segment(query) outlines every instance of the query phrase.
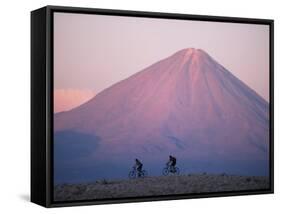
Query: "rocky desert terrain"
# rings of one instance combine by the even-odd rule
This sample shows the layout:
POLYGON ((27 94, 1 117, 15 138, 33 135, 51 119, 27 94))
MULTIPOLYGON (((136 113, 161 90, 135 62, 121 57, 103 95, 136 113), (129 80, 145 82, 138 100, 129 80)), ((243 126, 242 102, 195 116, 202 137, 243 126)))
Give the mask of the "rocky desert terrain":
POLYGON ((202 174, 194 174, 174 176, 164 176, 140 178, 129 180, 113 180, 111 181, 103 179, 92 183, 76 184, 62 184, 54 186, 54 200, 57 201, 80 200, 103 199, 109 199, 127 197, 152 196, 179 194, 205 193, 216 192, 232 191, 255 190, 269 189, 269 181, 268 177, 248 176, 237 176, 224 174, 214 175, 204 173, 202 174))

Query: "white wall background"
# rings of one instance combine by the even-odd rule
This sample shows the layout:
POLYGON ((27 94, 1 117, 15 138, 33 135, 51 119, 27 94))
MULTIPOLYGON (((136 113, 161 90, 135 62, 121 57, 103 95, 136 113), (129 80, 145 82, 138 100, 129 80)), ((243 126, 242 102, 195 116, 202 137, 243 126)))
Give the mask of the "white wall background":
POLYGON ((164 213, 225 213, 229 214, 236 213, 257 213, 277 212, 281 199, 280 148, 281 136, 280 129, 281 117, 279 109, 281 108, 281 95, 277 92, 281 91, 281 77, 279 71, 281 67, 280 57, 281 53, 280 39, 281 35, 281 17, 279 1, 275 0, 260 1, 242 0, 227 1, 223 0, 195 0, 191 1, 185 0, 175 0, 171 1, 161 0, 142 0, 138 1, 127 0, 22 0, 7 0, 1 2, 0 23, 0 107, 1 144, 0 151, 0 213, 39 213, 101 213, 164 213), (59 5, 119 9, 153 11, 209 15, 266 18, 275 19, 275 138, 275 195, 244 196, 219 198, 183 200, 171 201, 121 204, 49 209, 45 209, 29 202, 30 158, 30 11, 46 5, 59 5))

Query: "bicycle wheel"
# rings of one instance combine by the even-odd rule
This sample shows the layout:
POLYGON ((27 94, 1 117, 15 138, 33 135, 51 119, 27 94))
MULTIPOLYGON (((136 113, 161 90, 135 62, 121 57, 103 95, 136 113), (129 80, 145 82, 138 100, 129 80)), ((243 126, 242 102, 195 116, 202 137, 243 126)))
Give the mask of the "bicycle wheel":
POLYGON ((166 167, 162 170, 162 174, 165 176, 167 176, 169 173, 169 169, 170 168, 166 167))
POLYGON ((139 177, 146 177, 147 175, 147 171, 146 170, 142 170, 141 175, 140 173, 141 176, 139 177))
POLYGON ((133 171, 130 171, 128 176, 131 180, 132 179, 136 177, 136 175, 135 171, 131 170, 133 171))

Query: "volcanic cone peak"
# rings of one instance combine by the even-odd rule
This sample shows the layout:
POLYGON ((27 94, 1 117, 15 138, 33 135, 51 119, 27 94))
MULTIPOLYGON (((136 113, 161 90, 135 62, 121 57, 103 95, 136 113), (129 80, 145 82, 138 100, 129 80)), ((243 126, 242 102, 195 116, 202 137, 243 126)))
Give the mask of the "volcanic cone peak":
POLYGON ((223 68, 222 66, 217 63, 214 59, 203 50, 201 49, 190 48, 186 48, 179 51, 174 54, 166 59, 167 60, 171 59, 170 60, 175 62, 179 62, 180 66, 177 70, 188 71, 192 70, 192 72, 195 72, 206 71, 206 68, 209 68, 209 70, 214 70, 220 67, 223 68))

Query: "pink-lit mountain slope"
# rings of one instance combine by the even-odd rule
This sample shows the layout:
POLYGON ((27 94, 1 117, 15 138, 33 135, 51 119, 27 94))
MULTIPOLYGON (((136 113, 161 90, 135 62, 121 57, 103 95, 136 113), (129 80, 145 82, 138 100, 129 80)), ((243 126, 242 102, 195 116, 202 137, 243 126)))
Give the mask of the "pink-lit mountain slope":
POLYGON ((235 174, 268 175, 269 123, 269 116, 268 103, 260 96, 218 63, 202 50, 190 48, 180 51, 152 65, 130 77, 113 85, 100 93, 86 103, 70 111, 56 114, 54 120, 55 142, 55 178, 57 182, 70 181, 76 182, 102 177, 120 177, 125 176, 128 169, 133 163, 135 157, 141 159, 151 174, 159 174, 169 154, 175 155, 178 159, 179 166, 183 172, 224 172, 235 174), (76 148, 71 155, 67 155, 65 150, 69 148, 76 148))

